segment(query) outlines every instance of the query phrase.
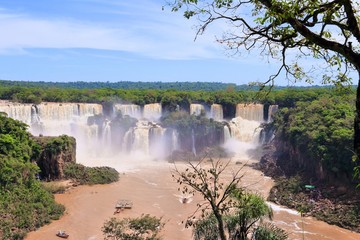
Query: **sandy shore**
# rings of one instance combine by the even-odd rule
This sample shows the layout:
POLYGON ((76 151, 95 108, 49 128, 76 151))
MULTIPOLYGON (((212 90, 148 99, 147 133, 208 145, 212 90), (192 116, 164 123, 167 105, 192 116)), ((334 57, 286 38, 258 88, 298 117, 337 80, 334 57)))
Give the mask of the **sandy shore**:
MULTIPOLYGON (((85 186, 76 187, 63 194, 56 195, 56 200, 66 206, 66 213, 61 219, 28 234, 26 240, 45 240, 60 239, 54 235, 59 230, 66 230, 70 235, 69 239, 80 240, 99 240, 104 238, 101 229, 104 222, 114 216, 119 217, 137 217, 147 213, 155 216, 162 217, 166 224, 162 234, 164 240, 191 240, 191 229, 185 229, 182 222, 195 211, 197 201, 201 201, 201 196, 195 196, 191 203, 183 204, 179 201, 178 185, 171 176, 172 165, 165 163, 155 166, 147 167, 137 171, 121 174, 120 179, 117 183, 107 185, 85 186), (114 215, 114 206, 119 199, 127 199, 133 201, 133 208, 114 215)), ((275 223, 289 232, 290 239, 303 239, 317 240, 321 239, 346 240, 353 240, 360 239, 360 235, 310 218, 301 218, 298 213, 274 205, 274 217, 275 223)), ((245 167, 243 171, 245 173, 242 184, 266 196, 273 183, 271 179, 263 176, 262 173, 249 167, 245 167)), ((237 168, 240 166, 233 163, 232 168, 237 168)))

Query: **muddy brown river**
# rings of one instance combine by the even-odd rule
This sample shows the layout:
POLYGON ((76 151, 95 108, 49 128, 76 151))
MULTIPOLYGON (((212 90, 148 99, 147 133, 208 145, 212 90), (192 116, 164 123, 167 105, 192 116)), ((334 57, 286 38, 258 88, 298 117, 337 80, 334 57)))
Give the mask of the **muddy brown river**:
MULTIPOLYGON (((69 240, 98 240, 103 239, 101 228, 104 222, 111 217, 137 217, 144 213, 162 217, 165 225, 162 235, 164 240, 188 240, 192 238, 191 229, 184 228, 183 221, 194 212, 197 202, 202 200, 201 196, 195 195, 193 201, 187 204, 180 203, 178 185, 171 176, 171 169, 175 166, 162 162, 134 166, 122 173, 118 182, 102 186, 81 186, 72 189, 63 194, 56 195, 56 200, 66 206, 66 213, 61 219, 28 234, 26 240, 45 240, 60 239, 54 235, 59 230, 64 230, 70 234, 69 240), (114 215, 114 207, 119 198, 133 201, 133 208, 125 210, 114 215)), ((289 239, 326 240, 360 240, 360 234, 321 222, 309 217, 302 217, 295 211, 269 203, 274 211, 274 223, 288 232, 289 239)), ((242 185, 265 196, 267 195, 273 183, 272 178, 264 177, 262 173, 246 165, 243 171, 244 175, 242 185)), ((235 169, 239 167, 239 161, 244 163, 251 164, 253 160, 234 159, 230 169, 235 169)))

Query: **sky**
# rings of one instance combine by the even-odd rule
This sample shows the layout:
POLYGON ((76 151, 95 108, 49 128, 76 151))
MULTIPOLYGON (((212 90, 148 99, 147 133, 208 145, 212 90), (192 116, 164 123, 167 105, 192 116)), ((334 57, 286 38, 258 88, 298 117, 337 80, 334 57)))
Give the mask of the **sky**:
MULTIPOLYGON (((240 55, 232 56, 221 45, 216 42, 216 36, 221 36, 224 26, 215 24, 206 32, 195 40, 195 21, 185 19, 180 13, 173 13, 168 6, 164 10, 165 0, 40 0, 0 0, 0 79, 9 80, 66 82, 73 81, 99 81, 103 82, 132 81, 152 82, 156 81, 169 82, 180 81, 219 82, 241 84, 266 81, 269 75, 277 72, 276 63, 258 55, 245 52, 240 55)), ((278 78, 277 85, 294 85, 283 78, 278 78)))

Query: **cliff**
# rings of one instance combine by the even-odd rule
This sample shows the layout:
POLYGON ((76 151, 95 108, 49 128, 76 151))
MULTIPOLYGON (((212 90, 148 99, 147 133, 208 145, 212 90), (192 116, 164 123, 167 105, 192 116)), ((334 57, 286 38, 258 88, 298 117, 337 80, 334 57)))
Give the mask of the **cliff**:
POLYGON ((41 171, 39 176, 43 179, 51 180, 60 179, 64 177, 64 167, 66 163, 72 162, 76 162, 76 142, 75 138, 64 135, 57 137, 46 137, 42 136, 38 137, 34 137, 34 139, 40 146, 40 152, 39 157, 37 160, 37 164, 41 171))
POLYGON ((347 185, 352 183, 352 176, 348 172, 340 171, 334 172, 319 159, 312 158, 308 153, 308 149, 304 149, 304 147, 295 145, 283 139, 279 136, 276 136, 272 141, 264 146, 264 154, 260 161, 260 168, 267 175, 275 178, 284 175, 288 177, 297 175, 301 175, 304 179, 308 179, 308 184, 318 183, 338 185, 347 185))
POLYGON ((326 167, 319 159, 314 159, 310 158, 306 150, 298 146, 295 146, 277 136, 268 144, 264 146, 264 154, 260 161, 259 165, 264 174, 275 178, 276 184, 271 190, 268 200, 278 204, 283 205, 301 212, 306 216, 308 215, 316 217, 318 219, 353 231, 360 232, 359 205, 360 193, 353 183, 351 178, 344 172, 335 172, 326 167), (312 186, 311 188, 306 186, 312 186))

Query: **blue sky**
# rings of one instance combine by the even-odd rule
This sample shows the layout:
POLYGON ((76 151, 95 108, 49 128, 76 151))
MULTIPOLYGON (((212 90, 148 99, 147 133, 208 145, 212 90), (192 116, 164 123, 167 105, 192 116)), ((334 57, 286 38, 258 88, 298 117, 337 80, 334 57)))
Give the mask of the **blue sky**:
MULTIPOLYGON (((254 54, 244 53, 240 56, 232 57, 228 55, 224 48, 215 41, 215 35, 221 35, 222 25, 215 25, 195 41, 195 23, 182 17, 180 13, 172 13, 169 8, 161 9, 166 0, 139 0, 135 1, 111 0, 0 0, 0 31, 3 35, 0 39, 0 79, 14 80, 47 81, 159 81, 167 82, 178 81, 224 82, 229 83, 243 84, 256 81, 265 81, 270 74, 276 72, 276 64, 254 54)), ((287 81, 278 79, 277 85, 288 85, 287 81)))

